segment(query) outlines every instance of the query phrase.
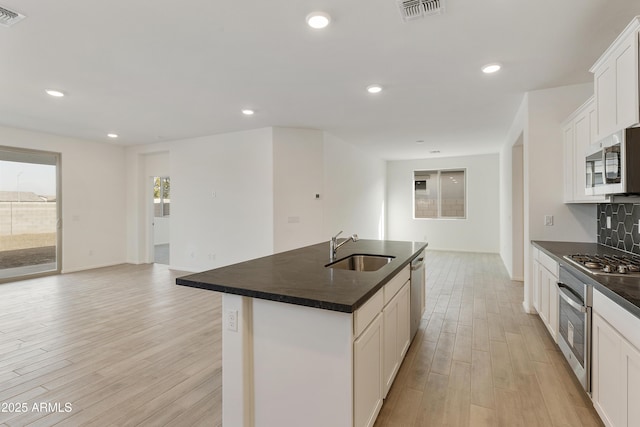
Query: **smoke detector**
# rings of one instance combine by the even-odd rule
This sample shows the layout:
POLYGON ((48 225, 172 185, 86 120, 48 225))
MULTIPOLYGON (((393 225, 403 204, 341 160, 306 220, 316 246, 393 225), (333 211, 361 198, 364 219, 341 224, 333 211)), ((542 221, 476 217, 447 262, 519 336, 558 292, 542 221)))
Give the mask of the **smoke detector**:
POLYGON ((424 18, 429 15, 440 14, 444 12, 444 0, 396 0, 403 20, 405 22, 412 20, 424 18))
POLYGON ((8 9, 4 7, 0 6, 0 26, 10 27, 21 20, 25 18, 25 16, 17 12, 8 9))

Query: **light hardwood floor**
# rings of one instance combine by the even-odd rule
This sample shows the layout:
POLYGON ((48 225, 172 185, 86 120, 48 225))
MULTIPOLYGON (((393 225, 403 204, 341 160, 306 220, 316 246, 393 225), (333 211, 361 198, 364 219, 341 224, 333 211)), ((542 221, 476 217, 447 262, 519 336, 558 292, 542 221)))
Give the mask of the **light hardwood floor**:
MULTIPOLYGON (((173 280, 181 274, 161 265, 120 266, 0 285, 0 404, 27 403, 27 413, 0 412, 0 426, 40 426, 220 426, 221 420, 221 299, 217 293, 177 286, 173 280), (33 403, 72 404, 72 412, 35 412, 33 403)), ((430 251, 427 256, 427 309, 419 330, 379 416, 376 426, 562 426, 594 426, 601 425, 586 395, 581 390, 537 316, 527 315, 522 311, 522 283, 509 281, 497 255, 451 253, 430 251)))
POLYGON ((526 314, 522 308, 523 286, 521 282, 510 281, 498 255, 486 254, 454 253, 430 251, 427 255, 427 307, 420 327, 379 415, 375 427, 420 426, 596 426, 602 425, 588 397, 574 378, 561 353, 537 315, 526 314))
POLYGON ((215 426, 221 424, 221 299, 218 294, 175 285, 176 273, 160 265, 124 265, 78 273, 4 284, 0 285, 0 404, 27 403, 27 412, 0 412, 0 426, 110 426, 215 426), (71 404, 71 412, 33 412, 33 403, 71 404))

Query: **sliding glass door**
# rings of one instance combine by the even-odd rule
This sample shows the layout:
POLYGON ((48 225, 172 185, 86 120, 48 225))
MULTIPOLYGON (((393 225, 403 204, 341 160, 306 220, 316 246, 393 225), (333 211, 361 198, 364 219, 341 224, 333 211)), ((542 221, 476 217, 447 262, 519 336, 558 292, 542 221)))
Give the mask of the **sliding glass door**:
POLYGON ((59 273, 61 264, 60 255, 60 208, 59 173, 60 155, 56 153, 0 147, 0 282, 26 276, 59 273))

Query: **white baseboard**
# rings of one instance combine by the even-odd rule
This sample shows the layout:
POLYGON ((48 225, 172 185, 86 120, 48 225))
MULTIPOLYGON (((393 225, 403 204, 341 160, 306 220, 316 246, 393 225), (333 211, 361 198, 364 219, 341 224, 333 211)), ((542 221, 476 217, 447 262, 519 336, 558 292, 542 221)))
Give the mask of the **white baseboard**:
POLYGON ((109 267, 128 263, 125 260, 120 262, 116 262, 101 264, 97 264, 88 266, 73 268, 66 268, 61 270, 61 274, 65 274, 83 271, 101 268, 109 267))

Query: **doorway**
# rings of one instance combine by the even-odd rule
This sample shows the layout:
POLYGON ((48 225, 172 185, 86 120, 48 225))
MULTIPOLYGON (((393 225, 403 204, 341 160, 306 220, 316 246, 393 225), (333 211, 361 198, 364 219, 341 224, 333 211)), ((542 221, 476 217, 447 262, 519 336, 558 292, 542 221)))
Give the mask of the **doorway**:
POLYGON ((171 208, 170 185, 170 177, 166 176, 155 176, 153 179, 153 235, 154 257, 154 263, 170 265, 170 212, 171 208))
POLYGON ((61 224, 59 219, 61 210, 60 189, 60 154, 48 152, 5 147, 0 147, 0 282, 40 275, 59 273, 61 268, 61 224))
POLYGON ((512 251, 513 255, 512 262, 512 280, 524 281, 524 256, 525 250, 524 227, 524 154, 523 135, 521 134, 512 148, 512 251))

